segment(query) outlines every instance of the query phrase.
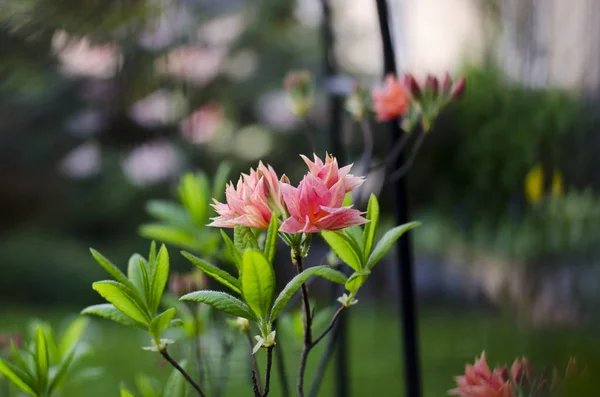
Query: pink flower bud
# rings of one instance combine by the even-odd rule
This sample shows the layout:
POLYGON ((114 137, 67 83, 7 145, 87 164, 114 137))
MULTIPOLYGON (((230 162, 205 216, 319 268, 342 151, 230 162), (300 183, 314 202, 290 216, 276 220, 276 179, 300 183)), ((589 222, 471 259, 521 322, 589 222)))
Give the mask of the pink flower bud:
POLYGON ((403 82, 404 84, 408 89, 414 99, 420 99, 422 95, 421 89, 420 89, 419 85, 413 75, 409 73, 405 73, 404 75, 403 82))
POLYGON ((441 86, 441 90, 444 95, 448 95, 450 93, 452 86, 452 80, 450 75, 447 71, 444 75, 441 86))
POLYGON ((452 99, 457 99, 461 97, 464 93, 466 88, 466 81, 464 77, 460 77, 457 82, 453 85, 451 90, 450 95, 452 99))
POLYGON ((437 96, 439 92, 439 83, 437 77, 430 75, 427 76, 426 87, 427 91, 431 92, 434 96, 437 96))

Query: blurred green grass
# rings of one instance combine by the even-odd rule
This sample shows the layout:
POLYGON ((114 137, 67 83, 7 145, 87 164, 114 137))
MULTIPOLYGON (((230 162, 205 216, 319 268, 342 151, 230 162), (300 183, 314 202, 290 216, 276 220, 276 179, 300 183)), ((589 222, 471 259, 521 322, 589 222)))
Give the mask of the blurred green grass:
MULTIPOLYGON (((577 357, 579 363, 587 365, 589 369, 600 368, 600 343, 591 329, 558 329, 528 330, 497 314, 469 311, 462 308, 424 309, 420 312, 420 341, 422 358, 424 397, 444 396, 454 384, 453 377, 461 373, 466 362, 470 362, 485 349, 490 365, 509 363, 517 356, 526 355, 540 368, 546 365, 564 368, 570 355, 577 357)), ((395 311, 377 306, 364 306, 350 312, 351 331, 349 352, 351 359, 351 388, 354 396, 403 396, 403 379, 401 349, 401 328, 395 311)), ((106 397, 117 396, 120 382, 133 386, 136 374, 144 373, 163 381, 172 370, 162 364, 159 355, 140 349, 149 343, 144 334, 103 320, 93 319, 88 337, 95 347, 95 355, 86 361, 88 365, 104 367, 105 372, 101 377, 66 389, 62 397, 106 397)), ((77 313, 67 309, 10 307, 0 310, 0 331, 22 330, 31 317, 43 319, 58 327, 70 316, 77 313)), ((232 360, 226 396, 250 395, 248 373, 246 362, 247 345, 241 339, 232 360)), ((294 379, 299 352, 294 344, 284 343, 289 379, 294 379)), ((331 396, 334 392, 333 371, 330 366, 319 396, 331 396)), ((311 380, 322 346, 312 352, 307 379, 311 380)), ((281 395, 277 375, 273 374, 272 397, 281 395)), ((264 368, 264 352, 260 352, 261 368, 264 368)), ((295 379, 289 382, 294 389, 295 379)))

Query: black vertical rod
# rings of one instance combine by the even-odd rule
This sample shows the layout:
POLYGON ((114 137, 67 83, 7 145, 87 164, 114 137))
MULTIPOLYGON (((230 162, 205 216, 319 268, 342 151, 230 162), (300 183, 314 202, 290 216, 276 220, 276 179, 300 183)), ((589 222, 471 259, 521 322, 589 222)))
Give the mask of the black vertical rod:
MULTIPOLYGON (((406 233, 398 241, 397 245, 398 267, 398 277, 400 314, 402 319, 404 363, 406 397, 421 397, 421 379, 418 346, 418 332, 416 303, 414 290, 413 269, 413 257, 410 234, 406 233)), ((384 60, 384 74, 397 74, 394 49, 391 35, 389 14, 387 0, 376 0, 381 35, 384 60)), ((396 224, 400 225, 408 222, 408 205, 405 175, 394 184, 395 206, 396 224)), ((405 133, 400 127, 399 120, 391 120, 389 124, 391 139, 391 147, 395 146, 405 133)), ((402 166, 404 162, 404 155, 399 155, 394 168, 396 169, 402 166)))
MULTIPOLYGON (((337 338, 336 344, 335 377, 335 396, 340 397, 350 397, 349 385, 348 344, 347 329, 348 313, 344 313, 346 314, 340 318, 334 333, 333 338, 337 338)), ((343 98, 336 92, 330 89, 328 97, 329 123, 330 148, 333 153, 341 164, 345 163, 345 153, 342 139, 343 117, 343 98)), ((325 79, 329 80, 335 77, 338 72, 338 66, 336 60, 334 49, 334 38, 332 26, 332 11, 328 0, 322 0, 323 12, 323 41, 325 68, 325 79)), ((338 285, 332 283, 331 290, 331 294, 335 301, 343 292, 338 285)))

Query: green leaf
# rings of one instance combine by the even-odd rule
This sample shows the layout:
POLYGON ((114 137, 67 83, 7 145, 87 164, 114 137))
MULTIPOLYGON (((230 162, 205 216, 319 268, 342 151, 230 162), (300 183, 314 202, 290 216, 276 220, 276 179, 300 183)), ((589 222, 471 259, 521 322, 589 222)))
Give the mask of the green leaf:
POLYGON ((224 292, 203 290, 202 291, 198 291, 187 294, 180 298, 180 300, 198 302, 207 304, 234 316, 242 317, 256 322, 257 318, 248 306, 240 300, 224 292))
POLYGON ((225 195, 226 185, 232 168, 230 164, 226 162, 222 162, 217 169, 215 175, 213 179, 213 186, 212 197, 218 201, 222 201, 225 195))
POLYGON ((136 397, 135 395, 128 390, 122 386, 121 385, 120 393, 120 397, 136 397))
POLYGON ((128 267, 127 276, 141 296, 146 300, 147 298, 149 286, 148 273, 146 265, 147 261, 140 255, 136 253, 131 256, 128 262, 128 267))
MULTIPOLYGON (((165 385, 162 395, 162 397, 187 397, 187 383, 185 379, 181 373, 177 370, 173 369, 165 385)), ((187 363, 184 359, 180 364, 183 369, 187 371, 187 363)))
POLYGON ((355 271, 359 271, 363 268, 362 254, 359 250, 358 253, 356 245, 350 237, 346 236, 343 232, 327 231, 322 231, 321 235, 338 257, 355 271))
POLYGON ((108 319, 126 326, 131 327, 137 328, 146 331, 148 328, 146 324, 134 320, 127 316, 117 309, 114 305, 110 304, 99 304, 97 305, 89 306, 82 311, 81 314, 86 315, 93 315, 108 319))
POLYGON ((372 269, 375 264, 385 255, 396 241, 406 232, 411 229, 420 225, 420 222, 411 222, 406 224, 398 226, 388 231, 384 235, 379 241, 373 250, 368 259, 367 264, 367 269, 372 269))
POLYGON ((367 218, 371 222, 366 223, 364 227, 363 238, 363 244, 364 260, 366 261, 371 253, 375 239, 379 218, 379 204, 377 198, 374 194, 371 194, 368 204, 367 214, 367 218))
POLYGON ((0 358, 0 373, 10 380, 13 384, 26 393, 34 397, 39 397, 37 392, 34 390, 34 386, 30 384, 16 373, 20 372, 13 366, 9 363, 4 361, 0 358))
POLYGON ((158 219, 171 224, 183 227, 191 227, 194 225, 190 216, 184 207, 178 204, 161 200, 151 200, 146 204, 146 209, 149 214, 158 219))
POLYGON ((151 319, 144 307, 138 302, 139 298, 136 299, 134 291, 122 284, 111 280, 92 283, 92 286, 98 293, 110 303, 111 303, 124 314, 136 321, 147 325, 151 319))
POLYGON ((11 339, 10 344, 12 358, 13 362, 15 362, 17 366, 15 368, 17 375, 27 383, 31 385, 35 385, 34 379, 35 377, 32 369, 24 359, 13 341, 11 339))
POLYGON ((276 216, 272 216, 267 232, 267 236, 264 249, 264 254, 267 259, 269 263, 273 264, 275 256, 277 244, 278 232, 279 226, 279 222, 276 216))
POLYGON ((88 318, 82 317, 78 317, 70 324, 64 332, 60 340, 59 344, 59 348, 60 358, 64 357, 67 352, 81 339, 86 328, 89 322, 88 318))
POLYGON ((176 297, 170 294, 166 294, 163 298, 163 302, 167 305, 171 307, 175 307, 178 317, 181 317, 181 319, 176 319, 171 321, 171 327, 179 326, 172 323, 177 321, 182 323, 184 329, 186 333, 190 338, 196 335, 197 325, 195 315, 185 303, 181 301, 176 297))
POLYGON ((343 206, 345 207, 353 205, 352 194, 353 193, 346 193, 346 196, 345 194, 344 199, 342 205, 343 206))
POLYGON ((236 266, 238 270, 238 274, 241 274, 242 259, 241 255, 239 251, 236 247, 233 242, 227 234, 222 230, 220 230, 223 239, 226 245, 227 251, 236 266))
POLYGON ((179 190, 180 199, 184 206, 189 212, 194 222, 197 226, 204 227, 208 218, 209 199, 210 191, 210 185, 208 179, 204 173, 199 173, 195 175, 191 173, 186 173, 181 179, 179 190))
POLYGON ((46 390, 48 383, 48 375, 50 366, 48 350, 47 345, 46 336, 41 326, 38 326, 36 330, 35 341, 35 355, 36 369, 38 377, 38 385, 41 390, 46 390))
POLYGON ((242 253, 249 249, 255 250, 259 250, 259 245, 256 237, 252 230, 249 227, 240 225, 235 225, 234 230, 234 244, 238 251, 242 253))
POLYGON ((186 258, 206 274, 217 281, 229 288, 236 293, 241 295, 241 286, 240 281, 227 272, 191 254, 186 252, 182 252, 182 255, 186 258))
POLYGON ((366 269, 362 270, 364 271, 354 273, 350 276, 345 284, 345 288, 350 292, 355 294, 358 290, 364 283, 368 277, 370 271, 366 269))
POLYGON ((135 381, 138 391, 144 397, 160 397, 160 384, 154 379, 146 375, 141 374, 135 377, 135 381))
POLYGON ((260 251, 249 250, 243 253, 242 262, 241 286, 243 297, 248 305, 259 318, 266 320, 270 309, 275 289, 275 273, 272 265, 260 251))
POLYGON ((65 378, 72 363, 76 353, 77 341, 66 351, 55 372, 51 377, 48 392, 49 397, 57 387, 58 388, 65 378))
POLYGON ((99 264, 117 281, 131 288, 133 285, 117 266, 116 266, 105 257, 97 251, 90 248, 92 255, 99 264))
POLYGON ((166 310, 162 313, 154 318, 151 323, 149 327, 149 331, 151 335, 157 339, 159 339, 163 331, 169 327, 171 321, 175 315, 176 311, 174 307, 166 310))
POLYGON ((344 274, 327 266, 315 266, 307 269, 297 275, 285 286, 276 299, 271 310, 269 321, 272 323, 281 313, 291 298, 310 277, 317 276, 339 284, 345 284, 347 279, 344 274))
POLYGON ((150 239, 154 239, 162 242, 195 251, 200 251, 202 247, 192 233, 187 230, 177 226, 168 225, 156 223, 142 225, 139 229, 139 234, 143 237, 150 239))
POLYGON ((161 299, 168 280, 170 266, 169 263, 169 255, 166 247, 163 243, 158 253, 156 263, 151 269, 150 278, 150 293, 148 299, 150 312, 155 314, 158 309, 161 299))
POLYGON ((360 226, 355 225, 347 228, 342 231, 352 240, 354 246, 357 247, 360 252, 362 252, 364 246, 363 243, 363 232, 360 226))

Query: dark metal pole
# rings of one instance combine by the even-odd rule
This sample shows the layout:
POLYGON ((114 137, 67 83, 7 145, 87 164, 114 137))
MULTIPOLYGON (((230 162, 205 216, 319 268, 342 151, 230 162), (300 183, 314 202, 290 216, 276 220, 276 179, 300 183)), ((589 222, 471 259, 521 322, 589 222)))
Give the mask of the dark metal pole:
MULTIPOLYGON (((332 337, 337 339, 336 344, 335 393, 336 397, 349 397, 350 393, 349 387, 348 344, 347 329, 348 313, 344 313, 346 314, 340 318, 332 337)), ((330 88, 328 101, 329 113, 329 120, 330 148, 340 163, 345 163, 345 154, 342 140, 343 108, 343 98, 336 92, 330 88)), ((322 0, 323 8, 323 24, 325 67, 325 79, 330 80, 335 77, 338 72, 338 68, 334 51, 334 38, 333 34, 331 9, 329 4, 329 0, 322 0)), ((343 291, 338 285, 332 283, 331 293, 335 301, 343 291)))
MULTIPOLYGON (((410 234, 406 233, 399 240, 397 244, 398 266, 398 284, 400 288, 399 295, 403 334, 404 365, 406 392, 406 397, 421 397, 421 381, 418 348, 418 332, 416 303, 414 290, 413 269, 413 258, 410 234)), ((384 74, 392 73, 397 74, 394 50, 391 36, 389 14, 387 0, 376 0, 381 33, 384 61, 384 74)), ((405 177, 401 177, 394 185, 396 221, 398 225, 408 222, 408 204, 405 177)), ((400 128, 399 120, 394 120, 388 123, 393 147, 402 137, 405 132, 400 128)), ((397 159, 394 169, 402 167, 405 158, 401 154, 397 159)))

